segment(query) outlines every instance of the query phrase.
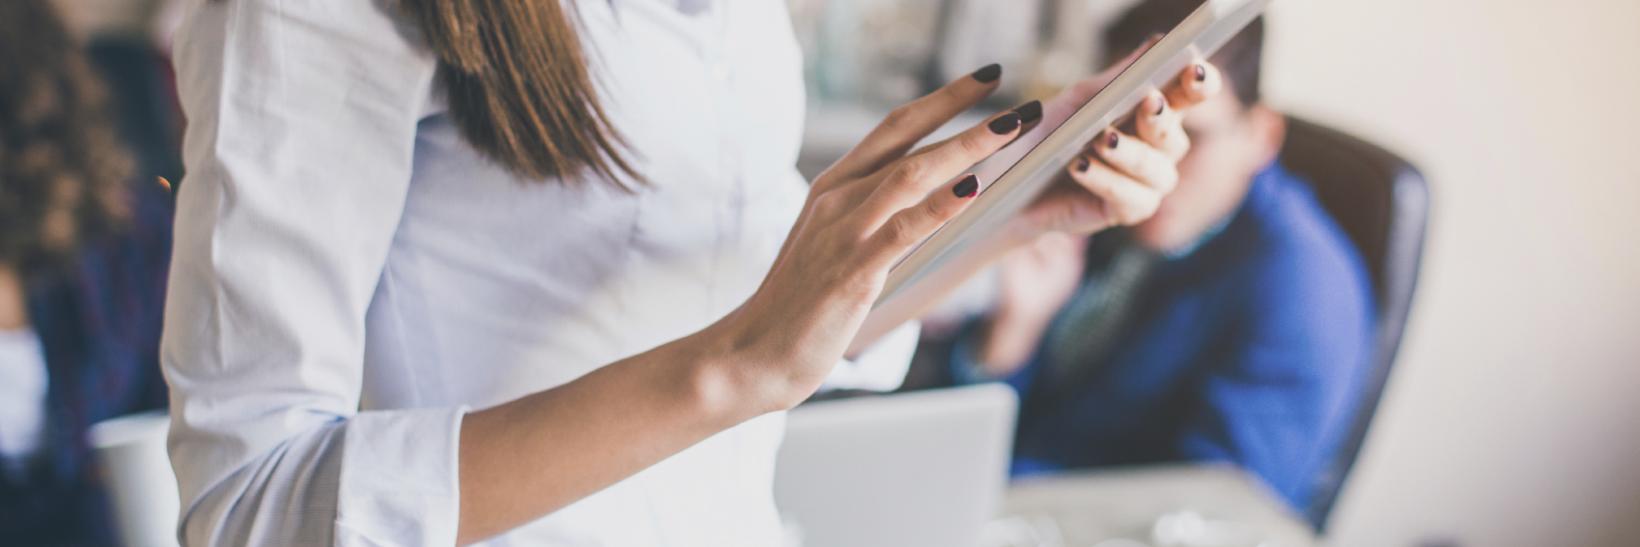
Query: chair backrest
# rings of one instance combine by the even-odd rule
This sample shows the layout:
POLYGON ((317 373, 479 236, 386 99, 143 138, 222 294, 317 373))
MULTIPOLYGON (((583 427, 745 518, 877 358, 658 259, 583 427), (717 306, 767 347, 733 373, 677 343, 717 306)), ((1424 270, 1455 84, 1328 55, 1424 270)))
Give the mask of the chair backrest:
POLYGON ((1394 363, 1403 334, 1419 272, 1429 210, 1429 192, 1423 175, 1406 160, 1380 147, 1326 127, 1289 116, 1288 133, 1281 155, 1282 166, 1311 183, 1319 201, 1356 245, 1368 269, 1377 305, 1376 345, 1353 421, 1327 473, 1322 477, 1316 495, 1307 515, 1318 531, 1324 531, 1330 512, 1363 444, 1394 363))

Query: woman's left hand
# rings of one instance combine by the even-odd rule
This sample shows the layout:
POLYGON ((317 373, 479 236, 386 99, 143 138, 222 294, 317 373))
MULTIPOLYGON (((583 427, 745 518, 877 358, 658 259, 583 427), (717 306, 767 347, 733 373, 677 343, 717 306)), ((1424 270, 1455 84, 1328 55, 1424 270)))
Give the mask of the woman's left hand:
MULTIPOLYGON (((1164 90, 1153 90, 1133 113, 1133 135, 1112 126, 1096 136, 1067 167, 1066 174, 1015 220, 1011 231, 1021 244, 1033 241, 1041 234, 1055 232, 1084 235, 1115 226, 1136 224, 1150 217, 1178 181, 1177 164, 1189 150, 1190 142, 1181 124, 1184 112, 1220 91, 1223 81, 1216 68, 1205 61, 1188 65, 1164 90)), ((1077 85, 1067 94, 1091 93, 1102 87, 1128 62, 1124 61, 1102 74, 1077 85)))

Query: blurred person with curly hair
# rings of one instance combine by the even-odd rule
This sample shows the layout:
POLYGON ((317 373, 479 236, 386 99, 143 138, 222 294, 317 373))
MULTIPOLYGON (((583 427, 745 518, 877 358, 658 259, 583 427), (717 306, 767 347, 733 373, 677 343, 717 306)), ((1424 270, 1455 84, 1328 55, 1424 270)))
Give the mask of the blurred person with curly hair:
POLYGON ((99 70, 45 0, 0 1, 0 538, 9 545, 93 545, 113 543, 106 502, 92 463, 85 432, 92 423, 124 414, 165 407, 165 390, 156 364, 165 275, 169 255, 171 200, 168 193, 138 172, 152 173, 128 151, 130 134, 116 123, 117 103, 98 78, 99 70))

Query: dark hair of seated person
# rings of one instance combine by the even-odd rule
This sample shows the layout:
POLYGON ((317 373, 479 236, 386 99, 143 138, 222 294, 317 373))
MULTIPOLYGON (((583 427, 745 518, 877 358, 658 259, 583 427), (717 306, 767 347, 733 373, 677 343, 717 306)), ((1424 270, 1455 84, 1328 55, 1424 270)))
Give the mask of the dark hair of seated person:
MULTIPOLYGON (((1112 61, 1142 44, 1152 35, 1169 31, 1203 4, 1203 0, 1143 0, 1108 26, 1103 34, 1104 50, 1112 61)), ((1243 107, 1250 107, 1260 102, 1261 59, 1264 40, 1264 17, 1259 17, 1227 42, 1213 57, 1213 62, 1226 75, 1229 88, 1243 107)))

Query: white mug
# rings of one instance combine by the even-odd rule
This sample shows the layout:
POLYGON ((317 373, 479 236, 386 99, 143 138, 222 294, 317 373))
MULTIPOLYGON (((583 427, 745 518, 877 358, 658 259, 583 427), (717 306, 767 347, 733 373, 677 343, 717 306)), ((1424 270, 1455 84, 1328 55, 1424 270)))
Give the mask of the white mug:
POLYGON ((169 419, 163 410, 120 417, 97 423, 90 428, 89 439, 107 491, 119 538, 122 544, 134 547, 173 547, 178 545, 176 530, 179 507, 179 493, 166 448, 169 419))

